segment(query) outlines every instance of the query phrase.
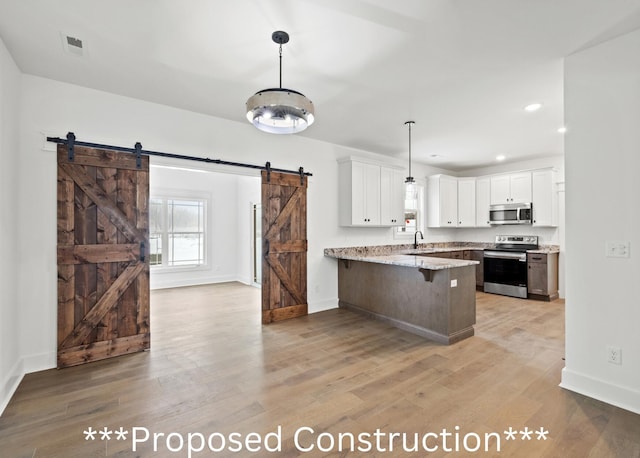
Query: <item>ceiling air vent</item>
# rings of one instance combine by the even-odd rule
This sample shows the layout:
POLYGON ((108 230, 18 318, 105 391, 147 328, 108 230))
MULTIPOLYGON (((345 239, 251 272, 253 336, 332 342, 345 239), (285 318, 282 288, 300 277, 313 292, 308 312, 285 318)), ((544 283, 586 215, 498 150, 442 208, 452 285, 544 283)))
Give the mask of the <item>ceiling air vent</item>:
POLYGON ((69 35, 65 33, 61 32, 61 36, 62 40, 63 48, 66 53, 81 57, 85 57, 86 53, 86 49, 83 43, 82 39, 69 35))

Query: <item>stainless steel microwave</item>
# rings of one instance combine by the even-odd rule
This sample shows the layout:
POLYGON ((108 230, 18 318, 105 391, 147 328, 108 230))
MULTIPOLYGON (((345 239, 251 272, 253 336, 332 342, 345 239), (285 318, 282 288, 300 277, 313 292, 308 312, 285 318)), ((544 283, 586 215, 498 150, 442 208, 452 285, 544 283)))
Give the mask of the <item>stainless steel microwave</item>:
POLYGON ((507 204, 491 205, 489 213, 490 217, 490 224, 495 225, 527 224, 532 224, 532 203, 513 203, 511 204, 507 204))

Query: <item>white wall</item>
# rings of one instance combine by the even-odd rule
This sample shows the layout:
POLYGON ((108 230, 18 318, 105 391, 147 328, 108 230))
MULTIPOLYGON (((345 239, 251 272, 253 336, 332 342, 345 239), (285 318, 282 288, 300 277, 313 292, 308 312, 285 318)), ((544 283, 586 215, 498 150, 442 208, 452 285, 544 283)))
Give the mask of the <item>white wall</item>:
POLYGON ((568 132, 565 139, 567 288, 566 313, 566 366, 563 372, 561 386, 627 409, 640 413, 640 303, 638 292, 640 272, 640 179, 640 29, 629 34, 570 56, 565 63, 565 113, 568 132), (631 258, 605 258, 606 240, 631 241, 631 258), (622 365, 614 365, 606 361, 606 345, 614 345, 622 348, 622 365))
POLYGON ((17 252, 18 226, 18 195, 17 191, 19 167, 18 131, 20 82, 20 72, 3 43, 0 39, 0 207, 2 211, 0 215, 0 287, 0 414, 1 414, 23 375, 23 369, 19 344, 19 316, 20 304, 18 300, 18 267, 21 262, 17 252))

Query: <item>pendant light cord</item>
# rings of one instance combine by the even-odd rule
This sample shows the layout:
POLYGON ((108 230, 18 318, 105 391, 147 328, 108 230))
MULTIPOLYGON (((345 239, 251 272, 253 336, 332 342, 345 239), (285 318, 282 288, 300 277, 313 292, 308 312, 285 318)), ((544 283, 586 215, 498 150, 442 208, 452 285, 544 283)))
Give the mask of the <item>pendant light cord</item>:
POLYGON ((282 45, 280 42, 279 49, 279 88, 282 89, 282 45))
POLYGON ((412 161, 411 152, 411 123, 409 123, 409 131, 408 135, 409 139, 409 177, 412 177, 411 170, 411 159, 412 161))
POLYGON ((414 179, 411 173, 412 152, 411 147, 412 140, 411 136, 412 124, 414 124, 414 121, 408 121, 404 124, 408 125, 409 131, 408 130, 409 144, 409 173, 407 178, 406 179, 405 183, 414 183, 414 179))

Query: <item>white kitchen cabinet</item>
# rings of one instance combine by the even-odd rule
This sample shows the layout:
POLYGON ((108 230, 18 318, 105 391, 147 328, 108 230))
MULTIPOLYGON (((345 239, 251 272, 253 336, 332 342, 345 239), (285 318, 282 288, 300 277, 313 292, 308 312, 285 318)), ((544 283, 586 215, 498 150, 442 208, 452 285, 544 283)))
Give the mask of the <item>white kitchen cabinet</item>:
POLYGON ((476 227, 490 227, 489 210, 491 202, 490 194, 491 190, 490 185, 490 178, 485 177, 476 179, 476 227))
POLYGON ((350 158, 339 160, 339 222, 341 226, 387 226, 402 225, 404 217, 404 189, 400 170, 378 164, 350 158))
POLYGON ((457 227, 474 227, 476 224, 476 178, 465 178, 457 178, 457 227))
POLYGON ((383 226, 390 225, 388 226, 404 225, 404 218, 405 178, 401 170, 380 166, 380 221, 383 226))
POLYGON ((532 176, 531 172, 522 172, 506 175, 498 175, 490 178, 490 194, 491 204, 521 203, 532 202, 532 176))
POLYGON ((427 183, 427 226, 432 228, 445 227, 457 227, 458 217, 458 185, 457 178, 445 175, 435 175, 428 178, 427 183))
POLYGON ((533 226, 541 226, 554 227, 558 225, 558 202, 557 179, 557 172, 553 169, 537 170, 532 172, 532 182, 533 226))

